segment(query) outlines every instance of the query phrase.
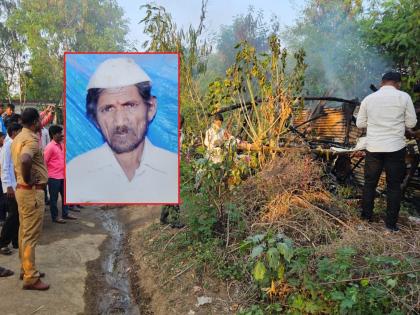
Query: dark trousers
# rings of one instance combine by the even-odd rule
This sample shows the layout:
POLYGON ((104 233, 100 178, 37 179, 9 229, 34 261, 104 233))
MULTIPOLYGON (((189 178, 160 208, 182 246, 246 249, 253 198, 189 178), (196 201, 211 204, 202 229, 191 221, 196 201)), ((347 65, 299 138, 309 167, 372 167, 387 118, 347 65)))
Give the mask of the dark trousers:
POLYGON ((392 227, 396 225, 400 208, 401 196, 401 184, 404 178, 406 169, 405 158, 406 149, 404 148, 398 151, 382 153, 374 152, 366 152, 364 179, 365 181, 363 192, 362 209, 362 215, 364 218, 371 219, 373 213, 375 193, 378 182, 383 169, 385 168, 387 188, 387 210, 385 222, 387 226, 392 227))
POLYGON ((4 197, 6 201, 7 207, 8 215, 1 231, 0 236, 0 248, 8 246, 11 242, 16 249, 18 246, 18 241, 19 221, 18 206, 15 197, 9 198, 5 193, 4 197))
POLYGON ((167 205, 163 206, 161 211, 160 222, 163 223, 167 224, 168 222, 168 218, 170 214, 172 215, 174 220, 177 221, 179 220, 179 215, 180 209, 179 205, 167 205))
POLYGON ((48 204, 49 201, 47 188, 46 186, 44 189, 45 196, 44 201, 45 199, 45 204, 48 204))
POLYGON ((57 219, 58 215, 58 210, 57 205, 58 197, 59 193, 61 195, 62 211, 62 216, 63 218, 67 217, 68 213, 68 208, 64 204, 64 179, 59 179, 49 178, 48 181, 48 187, 50 198, 50 208, 51 216, 53 221, 57 219))
POLYGON ((1 179, 0 181, 0 221, 5 221, 6 219, 7 206, 6 205, 5 195, 4 195, 1 183, 1 179))

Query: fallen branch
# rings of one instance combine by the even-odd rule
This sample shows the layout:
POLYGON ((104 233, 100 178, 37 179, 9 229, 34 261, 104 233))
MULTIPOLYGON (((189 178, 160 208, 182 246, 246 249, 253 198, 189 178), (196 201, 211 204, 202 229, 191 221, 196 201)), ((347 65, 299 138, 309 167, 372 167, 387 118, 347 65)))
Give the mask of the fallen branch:
POLYGON ((46 306, 42 305, 39 307, 31 313, 29 314, 32 315, 45 308, 45 307, 46 306))
POLYGON ((412 271, 401 272, 389 273, 389 274, 373 276, 369 277, 364 277, 348 279, 336 281, 324 282, 320 283, 320 285, 325 285, 342 283, 357 282, 357 281, 366 280, 380 279, 391 276, 404 275, 404 274, 415 273, 420 272, 420 269, 410 270, 412 271))
POLYGON ((174 280, 183 274, 191 268, 195 263, 195 262, 191 264, 186 268, 177 274, 175 275, 171 278, 164 282, 162 286, 164 286, 170 282, 174 280))
POLYGON ((316 248, 315 244, 312 241, 306 234, 297 228, 296 228, 291 225, 287 224, 283 222, 278 222, 281 224, 293 229, 303 235, 311 244, 313 248, 316 248))
POLYGON ((163 249, 163 251, 165 251, 167 247, 170 243, 178 234, 184 230, 185 230, 186 226, 184 226, 184 227, 178 230, 168 241, 165 245, 163 249))
POLYGON ((414 308, 401 299, 392 292, 389 288, 382 284, 382 285, 388 292, 392 298, 396 303, 401 304, 405 307, 413 313, 411 314, 419 314, 414 308))
POLYGON ((330 213, 327 211, 312 204, 301 198, 297 196, 295 197, 308 205, 313 208, 316 209, 329 216, 333 219, 338 222, 342 225, 353 231, 355 230, 343 221, 330 213))

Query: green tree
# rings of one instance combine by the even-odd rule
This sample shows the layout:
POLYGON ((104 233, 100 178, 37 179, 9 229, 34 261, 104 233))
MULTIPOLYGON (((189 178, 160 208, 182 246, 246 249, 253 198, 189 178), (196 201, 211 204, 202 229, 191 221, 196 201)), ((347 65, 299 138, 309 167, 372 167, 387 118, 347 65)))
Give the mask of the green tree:
POLYGON ((406 84, 407 90, 411 91, 413 84, 420 81, 420 65, 419 61, 420 51, 420 45, 418 41, 420 37, 420 2, 409 0, 381 1, 380 5, 372 8, 363 23, 364 29, 364 38, 370 44, 378 48, 381 53, 391 58, 394 63, 396 68, 404 74, 404 83, 406 84))
POLYGON ((209 55, 207 70, 200 78, 200 87, 202 92, 205 93, 210 83, 216 79, 225 76, 226 70, 235 63, 236 54, 235 45, 240 42, 246 42, 255 48, 257 53, 265 52, 269 51, 268 39, 271 35, 278 34, 279 30, 279 24, 276 16, 272 16, 270 23, 267 23, 262 11, 255 11, 251 5, 248 10, 247 14, 237 15, 230 24, 222 25, 216 38, 216 51, 209 55))
POLYGON ((248 42, 251 46, 255 47, 257 53, 263 52, 269 50, 268 39, 271 35, 278 33, 279 26, 275 16, 272 17, 271 22, 271 29, 265 21, 262 11, 255 12, 253 7, 250 6, 246 15, 239 15, 234 18, 232 24, 221 26, 218 38, 217 39, 217 52, 221 62, 225 65, 225 69, 235 62, 236 53, 233 47, 238 43, 244 41, 248 42))
POLYGON ((0 104, 1 102, 1 101, 7 98, 8 94, 7 86, 6 82, 2 73, 0 71, 0 104))
POLYGON ((127 32, 126 22, 123 18, 123 11, 117 4, 115 0, 60 0, 56 1, 32 0, 22 0, 7 21, 10 28, 16 30, 24 39, 30 54, 29 71, 22 73, 21 78, 26 80, 25 87, 27 95, 31 98, 59 102, 62 97, 64 51, 114 51, 123 50, 126 46, 125 36, 127 32))
MULTIPOLYGON (((10 101, 14 93, 21 91, 20 87, 22 83, 20 79, 20 75, 25 67, 27 60, 27 56, 25 53, 25 47, 23 38, 13 29, 7 26, 7 21, 16 8, 17 4, 16 0, 0 0, 0 71, 2 79, 1 78, 0 97, 9 101, 10 101)), ((20 92, 19 96, 22 100, 22 95, 20 92)))
POLYGON ((148 51, 165 51, 178 52, 180 57, 180 80, 181 84, 180 95, 180 103, 186 122, 186 132, 187 136, 193 133, 197 135, 204 130, 208 124, 207 109, 200 88, 198 77, 206 71, 208 57, 211 51, 211 47, 202 35, 204 27, 207 0, 203 0, 199 25, 196 27, 190 25, 187 32, 183 29, 178 29, 177 25, 173 21, 171 15, 166 11, 164 7, 149 4, 139 7, 146 10, 146 14, 139 24, 144 24, 144 28, 143 32, 151 38, 143 43, 143 47, 148 51), (190 129, 194 127, 194 132, 190 129))
POLYGON ((287 40, 288 46, 295 50, 302 47, 306 53, 306 62, 308 66, 305 78, 305 87, 310 94, 334 93, 338 96, 347 97, 362 97, 369 93, 369 84, 378 82, 382 73, 389 68, 389 62, 386 57, 382 58, 378 51, 363 40, 363 29, 360 25, 364 14, 361 0, 310 0, 302 13, 302 16, 295 26, 288 28, 284 35, 287 40))

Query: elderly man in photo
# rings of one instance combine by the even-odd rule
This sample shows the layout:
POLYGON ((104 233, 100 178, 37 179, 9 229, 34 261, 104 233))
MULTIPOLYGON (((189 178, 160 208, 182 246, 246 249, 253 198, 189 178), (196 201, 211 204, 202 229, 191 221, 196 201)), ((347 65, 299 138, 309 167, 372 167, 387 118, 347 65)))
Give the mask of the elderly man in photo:
POLYGON ((135 203, 178 203, 178 155, 153 145, 146 136, 149 125, 154 118, 157 110, 157 100, 151 93, 152 84, 150 78, 134 60, 129 58, 113 58, 105 61, 96 69, 87 86, 86 111, 88 117, 101 133, 104 139, 105 143, 101 146, 76 157, 68 163, 66 177, 66 202, 72 203, 87 202, 102 203, 106 202, 135 203))
POLYGON ((388 231, 395 232, 399 230, 397 223, 401 198, 401 184, 404 178, 406 170, 405 159, 406 149, 405 128, 413 128, 416 124, 416 116, 412 100, 408 94, 399 90, 401 86, 401 75, 396 72, 387 72, 382 78, 381 88, 376 92, 369 95, 362 101, 356 123, 358 128, 367 128, 367 148, 365 164, 364 185, 362 205, 362 218, 368 221, 372 220, 376 188, 383 169, 385 169, 387 186, 387 210, 385 224, 388 231))

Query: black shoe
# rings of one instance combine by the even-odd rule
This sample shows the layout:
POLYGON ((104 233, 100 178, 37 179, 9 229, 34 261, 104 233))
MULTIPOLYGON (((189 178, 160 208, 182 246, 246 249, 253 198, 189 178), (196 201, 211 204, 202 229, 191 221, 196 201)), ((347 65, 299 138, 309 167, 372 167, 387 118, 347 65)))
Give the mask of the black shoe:
POLYGON ((400 230, 398 226, 397 225, 391 226, 390 226, 386 224, 385 227, 387 230, 388 231, 392 233, 399 232, 400 230))
POLYGON ((171 226, 170 224, 171 228, 175 228, 180 229, 184 227, 185 225, 185 224, 178 222, 174 222, 176 223, 172 223, 171 226))
POLYGON ((4 255, 8 255, 7 256, 12 254, 13 253, 11 249, 9 247, 5 246, 6 247, 2 247, 0 250, 0 254, 4 255))

